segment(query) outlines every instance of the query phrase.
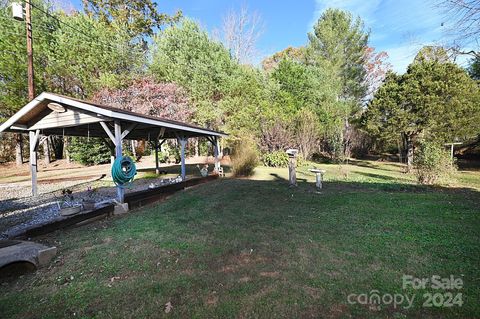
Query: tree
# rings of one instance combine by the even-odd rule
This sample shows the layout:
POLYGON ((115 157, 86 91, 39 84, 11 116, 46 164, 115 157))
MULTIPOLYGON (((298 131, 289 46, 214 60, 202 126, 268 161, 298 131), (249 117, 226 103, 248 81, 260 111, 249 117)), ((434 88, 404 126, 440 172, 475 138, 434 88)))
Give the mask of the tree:
POLYGON ((417 54, 414 59, 414 63, 420 63, 430 61, 435 61, 441 63, 449 62, 450 58, 446 49, 440 46, 424 46, 417 54))
POLYGON ((364 67, 366 63, 366 58, 365 54, 369 37, 369 33, 364 30, 363 21, 359 18, 354 19, 350 13, 337 9, 327 9, 320 17, 314 26, 313 32, 308 34, 309 42, 308 49, 310 62, 314 64, 323 64, 328 63, 332 65, 336 75, 342 80, 342 87, 341 98, 347 100, 352 100, 359 103, 365 95, 366 91, 365 83, 366 71, 364 67))
POLYGON ((80 32, 74 32, 71 28, 63 27, 55 30, 52 34, 56 41, 48 49, 48 56, 49 62, 44 69, 49 76, 48 85, 52 91, 84 98, 90 97, 94 93, 103 87, 118 87, 124 85, 143 72, 145 58, 141 46, 132 42, 123 30, 114 30, 104 23, 82 14, 76 13, 70 16, 62 15, 60 19, 80 32))
POLYGON ((457 54, 463 54, 472 55, 477 57, 479 56, 478 47, 477 50, 468 49, 466 50, 462 48, 467 48, 473 45, 478 45, 478 39, 480 32, 480 0, 441 0, 438 5, 444 10, 447 21, 453 21, 453 25, 449 31, 454 39, 451 48, 457 54))
POLYGON ((262 67, 265 71, 270 72, 276 69, 281 61, 285 59, 289 59, 301 63, 305 63, 305 47, 289 47, 268 57, 262 61, 262 67))
POLYGON ((256 12, 250 13, 246 7, 242 7, 238 12, 231 10, 223 17, 223 22, 221 31, 222 33, 221 39, 225 46, 236 59, 239 63, 244 64, 251 63, 256 54, 257 54, 256 43, 263 32, 263 24, 260 15, 256 12))
POLYGON ((197 114, 196 119, 199 124, 205 125, 216 129, 222 124, 221 113, 218 109, 218 102, 223 98, 229 78, 235 68, 235 64, 229 53, 222 44, 212 40, 206 32, 201 30, 196 23, 185 18, 179 25, 172 26, 163 31, 155 38, 152 63, 149 67, 151 73, 157 80, 177 83, 186 90, 196 106, 197 114))
POLYGON ((268 78, 259 70, 248 65, 239 65, 233 69, 232 74, 226 79, 224 94, 222 98, 218 103, 218 113, 221 114, 222 129, 226 130, 231 134, 238 137, 254 134, 257 136, 260 134, 260 127, 266 110, 270 108, 277 108, 276 102, 271 101, 268 90, 268 78))
POLYGON ((468 68, 469 75, 474 79, 476 80, 480 80, 480 57, 476 57, 472 59, 471 58, 470 64, 468 68))
POLYGON ((437 61, 426 61, 411 63, 405 75, 400 76, 390 73, 384 83, 368 106, 362 121, 368 131, 377 136, 390 141, 401 138, 406 142, 408 170, 412 168, 415 144, 420 140, 434 140, 441 143, 457 139, 464 140, 477 136, 480 129, 480 93, 477 85, 462 68, 451 62, 441 63, 437 61))
POLYGON ((316 147, 318 147, 319 134, 318 121, 316 115, 311 111, 305 108, 298 112, 296 119, 296 127, 295 131, 296 139, 296 144, 298 145, 300 153, 302 154, 305 159, 309 159, 316 147))
POLYGON ((101 22, 114 26, 118 29, 124 30, 130 38, 140 37, 140 38, 152 36, 156 28, 159 28, 166 24, 171 24, 177 22, 182 15, 180 10, 173 16, 158 12, 156 3, 149 0, 131 0, 129 1, 115 0, 104 1, 100 0, 82 0, 84 9, 88 15, 97 19, 101 22))
MULTIPOLYGON (((22 106, 28 102, 27 67, 25 24, 24 22, 14 20, 11 16, 11 8, 5 3, 0 4, 0 61, 0 122, 11 116, 22 106)), ((33 50, 34 52, 34 67, 35 71, 34 76, 35 92, 41 92, 46 90, 47 86, 48 74, 45 73, 45 67, 48 63, 48 48, 53 44, 55 40, 52 34, 59 26, 57 21, 53 17, 46 15, 37 9, 32 11, 32 21, 34 32, 33 50)), ((15 154, 17 165, 23 164, 22 145, 22 134, 15 134, 14 141, 16 145, 16 150, 15 154)), ((40 8, 45 11, 50 9, 44 2, 34 1, 35 8, 40 8)))
POLYGON ((190 122, 194 113, 192 106, 190 105, 185 91, 177 85, 172 83, 157 83, 151 78, 145 78, 134 80, 131 84, 124 88, 104 88, 99 91, 93 96, 93 100, 99 103, 147 115, 185 122, 190 122))
POLYGON ((367 88, 367 94, 366 92, 367 99, 372 98, 374 94, 383 82, 388 71, 392 68, 391 64, 387 62, 388 57, 388 53, 384 51, 379 52, 375 52, 375 49, 372 47, 367 47, 365 54, 365 69, 366 73, 365 78, 365 84, 367 88))
POLYGON ((320 68, 330 70, 340 83, 340 88, 336 98, 342 103, 336 103, 340 108, 343 115, 343 129, 340 133, 335 129, 335 140, 341 140, 342 147, 344 156, 349 156, 351 142, 350 137, 352 128, 350 122, 360 109, 360 105, 367 94, 367 84, 366 80, 367 72, 365 67, 367 63, 366 56, 369 33, 365 31, 361 18, 354 19, 350 13, 337 9, 327 9, 320 17, 314 26, 313 32, 309 33, 309 43, 307 49, 307 62, 320 68))

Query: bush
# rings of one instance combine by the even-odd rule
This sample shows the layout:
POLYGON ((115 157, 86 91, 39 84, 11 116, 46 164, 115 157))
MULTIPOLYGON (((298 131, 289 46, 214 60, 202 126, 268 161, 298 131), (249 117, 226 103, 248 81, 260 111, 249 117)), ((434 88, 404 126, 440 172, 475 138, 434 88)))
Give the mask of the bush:
POLYGON ((274 167, 288 167, 289 158, 285 151, 275 151, 273 152, 265 153, 262 157, 262 161, 265 166, 274 167))
POLYGON ((109 149, 104 142, 97 138, 76 137, 72 137, 71 141, 69 144, 69 151, 73 160, 76 162, 86 165, 95 165, 110 162, 110 158, 111 154, 109 149))
POLYGON ((258 155, 257 150, 255 144, 252 140, 248 139, 242 139, 235 147, 232 156, 232 170, 234 176, 249 176, 253 175, 255 167, 258 165, 258 155))
POLYGON ((418 153, 414 161, 415 170, 419 183, 429 185, 434 184, 442 180, 448 180, 456 170, 456 166, 449 153, 441 145, 430 142, 423 142, 421 145, 418 153))

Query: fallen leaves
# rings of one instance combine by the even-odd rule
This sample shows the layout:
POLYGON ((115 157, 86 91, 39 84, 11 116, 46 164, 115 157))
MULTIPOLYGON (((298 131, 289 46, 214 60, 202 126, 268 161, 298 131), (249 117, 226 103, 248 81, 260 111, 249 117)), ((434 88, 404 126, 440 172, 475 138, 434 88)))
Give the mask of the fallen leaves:
POLYGON ((171 302, 170 301, 166 303, 164 307, 164 311, 165 313, 169 313, 173 310, 173 306, 171 302))

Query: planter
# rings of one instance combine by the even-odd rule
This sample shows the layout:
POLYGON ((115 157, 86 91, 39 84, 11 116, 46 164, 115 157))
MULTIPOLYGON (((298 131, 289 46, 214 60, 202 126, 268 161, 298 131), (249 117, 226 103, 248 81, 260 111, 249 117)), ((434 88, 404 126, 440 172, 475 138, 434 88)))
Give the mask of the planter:
POLYGON ((76 205, 76 206, 64 208, 60 209, 60 215, 63 216, 68 216, 73 215, 79 213, 82 209, 82 205, 76 205))
POLYGON ((94 210, 95 208, 96 202, 92 200, 84 200, 82 204, 83 204, 83 209, 86 210, 94 210))

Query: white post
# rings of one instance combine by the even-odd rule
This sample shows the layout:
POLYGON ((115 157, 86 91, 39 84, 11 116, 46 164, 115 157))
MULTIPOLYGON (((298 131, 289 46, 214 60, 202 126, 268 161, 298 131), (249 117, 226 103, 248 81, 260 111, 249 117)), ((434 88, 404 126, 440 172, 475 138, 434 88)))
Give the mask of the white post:
POLYGON ((316 173, 316 186, 318 190, 322 189, 322 173, 316 173))
POLYGON ((185 159, 185 147, 187 142, 187 138, 185 137, 178 137, 178 140, 181 146, 181 176, 182 180, 185 180, 186 178, 185 159))
POLYGON ((38 197, 37 178, 37 150, 38 144, 39 130, 34 131, 30 131, 29 133, 30 153, 30 169, 31 173, 32 191, 32 196, 36 197, 37 195, 38 197))
POLYGON ((219 146, 219 141, 217 137, 214 137, 214 147, 215 165, 215 169, 218 173, 220 167, 219 156, 220 147, 219 146))
POLYGON ((155 171, 158 176, 159 173, 159 160, 158 156, 159 146, 158 140, 155 140, 154 144, 155 152, 155 171))
MULTIPOLYGON (((115 143, 115 155, 116 159, 121 158, 122 156, 122 134, 120 121, 115 121, 114 123, 115 143)), ((117 197, 119 202, 122 203, 124 202, 124 189, 121 187, 117 187, 117 197)))

